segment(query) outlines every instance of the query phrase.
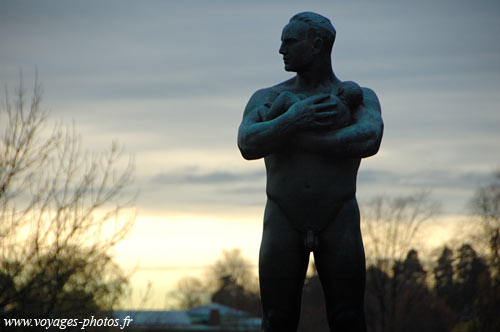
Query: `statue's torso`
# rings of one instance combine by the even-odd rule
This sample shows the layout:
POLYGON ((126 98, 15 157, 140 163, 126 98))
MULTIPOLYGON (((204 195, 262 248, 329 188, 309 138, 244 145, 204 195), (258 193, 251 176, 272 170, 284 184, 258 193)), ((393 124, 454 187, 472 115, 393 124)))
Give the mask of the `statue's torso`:
POLYGON ((280 153, 275 153, 265 157, 267 176, 266 192, 269 199, 273 200, 292 223, 300 229, 307 229, 320 230, 333 219, 344 202, 354 197, 356 190, 356 180, 360 159, 336 159, 315 154, 297 151, 288 151, 280 153))
MULTIPOLYGON (((286 148, 278 152, 273 153, 265 157, 265 162, 267 174, 267 180, 266 191, 268 198, 276 203, 291 222, 298 228, 302 230, 320 230, 332 220, 344 202, 355 197, 357 172, 360 162, 360 158, 343 158, 330 155, 308 152, 294 146, 293 139, 286 148)), ((286 86, 279 86, 278 92, 271 87, 270 98, 275 98, 281 92, 286 90, 286 86)))

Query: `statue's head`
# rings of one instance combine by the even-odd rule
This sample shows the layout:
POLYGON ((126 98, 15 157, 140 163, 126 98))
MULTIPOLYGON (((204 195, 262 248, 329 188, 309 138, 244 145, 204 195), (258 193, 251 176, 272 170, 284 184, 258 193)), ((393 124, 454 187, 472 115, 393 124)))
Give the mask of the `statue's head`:
POLYGON ((319 14, 312 12, 303 12, 295 15, 290 19, 290 23, 295 21, 300 22, 307 24, 308 28, 308 38, 321 38, 323 41, 324 51, 330 54, 335 40, 336 35, 336 31, 334 27, 329 19, 319 14))
POLYGON ((302 12, 293 16, 283 30, 281 38, 282 42, 279 53, 283 55, 286 71, 299 71, 307 68, 317 56, 330 57, 336 34, 335 29, 328 18, 313 12, 302 12))

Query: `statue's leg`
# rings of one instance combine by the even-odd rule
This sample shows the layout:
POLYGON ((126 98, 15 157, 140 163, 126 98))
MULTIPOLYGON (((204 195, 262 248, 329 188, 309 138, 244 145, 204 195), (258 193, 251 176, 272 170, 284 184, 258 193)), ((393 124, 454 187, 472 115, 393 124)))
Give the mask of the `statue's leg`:
POLYGON ((322 284, 325 297, 329 325, 331 330, 337 332, 366 332, 366 327, 364 313, 365 276, 366 272, 364 250, 360 229, 360 222, 359 209, 355 198, 345 203, 337 216, 319 235, 319 247, 314 253, 316 267, 322 284))
POLYGON ((295 332, 299 323, 301 295, 309 259, 309 252, 305 250, 303 234, 293 228, 280 209, 274 202, 268 201, 265 212, 263 234, 260 251, 259 262, 259 274, 263 315, 263 332, 276 332, 280 331, 295 332))

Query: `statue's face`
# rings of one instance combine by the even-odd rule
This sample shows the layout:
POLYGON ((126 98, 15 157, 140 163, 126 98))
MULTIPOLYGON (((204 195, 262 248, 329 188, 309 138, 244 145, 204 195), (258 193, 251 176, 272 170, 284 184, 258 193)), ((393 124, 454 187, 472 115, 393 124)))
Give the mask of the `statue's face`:
POLYGON ((313 42, 308 37, 307 30, 308 32, 308 27, 306 23, 295 21, 293 21, 284 27, 281 38, 282 43, 278 53, 283 54, 283 59, 286 71, 299 72, 307 69, 313 61, 313 42))

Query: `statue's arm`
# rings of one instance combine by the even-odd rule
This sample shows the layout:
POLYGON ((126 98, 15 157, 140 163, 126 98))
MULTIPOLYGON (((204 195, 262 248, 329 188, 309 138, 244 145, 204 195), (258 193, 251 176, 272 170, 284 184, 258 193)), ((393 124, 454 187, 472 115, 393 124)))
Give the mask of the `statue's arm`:
POLYGON ((242 121, 238 131, 238 146, 243 157, 249 160, 261 158, 281 148, 290 137, 294 129, 289 118, 283 115, 267 121, 263 121, 263 114, 268 111, 265 104, 269 104, 270 98, 270 93, 265 90, 259 90, 253 94, 245 108, 242 121))
POLYGON ((353 113, 353 124, 346 127, 331 131, 313 132, 303 133, 296 138, 296 144, 304 150, 316 153, 347 157, 362 158, 372 156, 378 152, 382 138, 384 125, 382 120, 380 104, 376 95, 371 89, 363 88, 363 102, 353 113))
POLYGON ((265 121, 261 115, 267 110, 265 105, 272 102, 272 92, 266 89, 255 92, 250 99, 245 109, 243 117, 238 133, 238 146, 242 155, 246 159, 258 159, 283 149, 291 140, 297 133, 316 128, 320 128, 325 126, 334 119, 335 113, 327 110, 333 106, 329 103, 322 104, 321 102, 327 99, 330 95, 318 95, 293 104, 287 111, 273 119, 265 121))

